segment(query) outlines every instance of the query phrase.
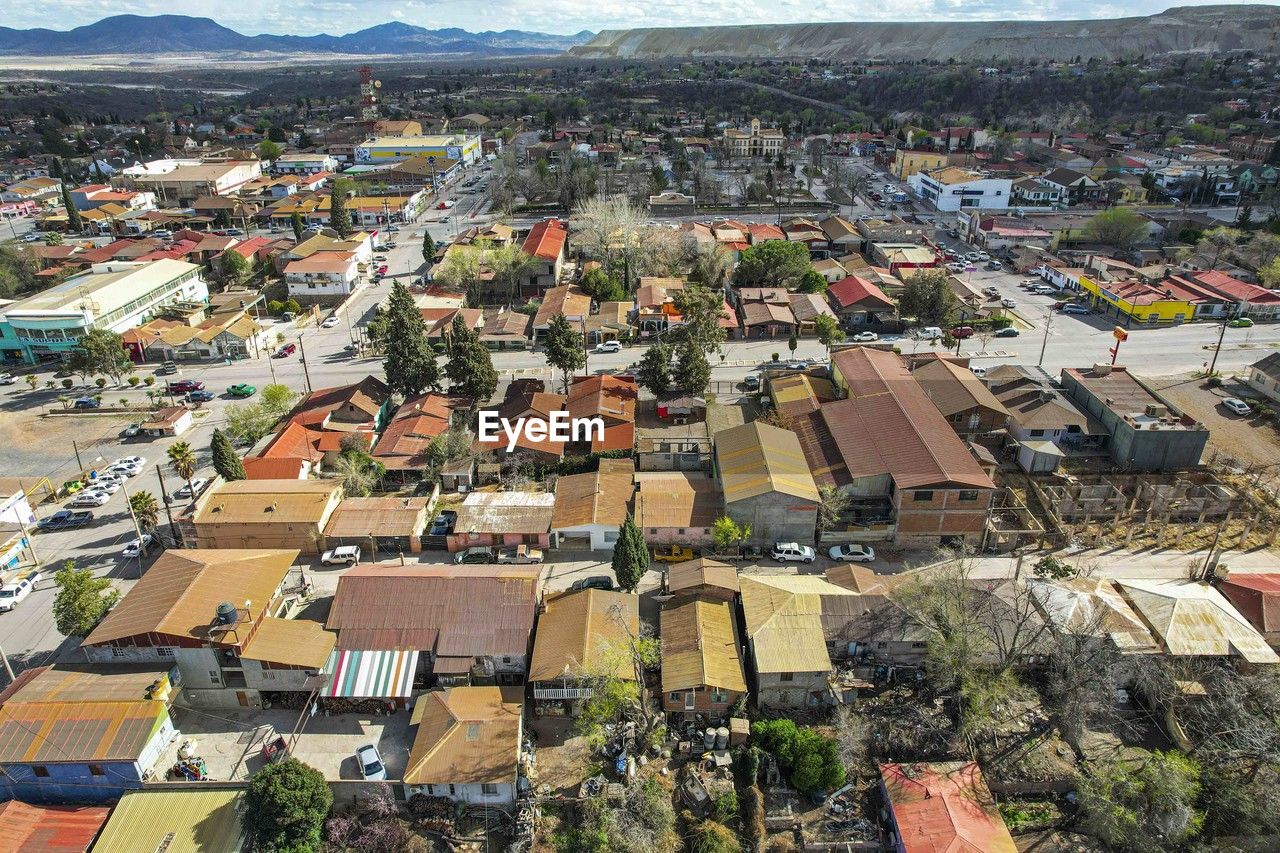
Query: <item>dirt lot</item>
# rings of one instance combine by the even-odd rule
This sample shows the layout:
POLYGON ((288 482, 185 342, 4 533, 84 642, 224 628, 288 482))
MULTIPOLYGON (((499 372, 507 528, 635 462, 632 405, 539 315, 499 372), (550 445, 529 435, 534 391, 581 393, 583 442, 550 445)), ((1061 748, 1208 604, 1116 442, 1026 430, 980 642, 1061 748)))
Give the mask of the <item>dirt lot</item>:
POLYGON ((1153 378, 1150 382, 1151 387, 1179 409, 1205 424, 1210 429, 1209 451, 1203 461, 1208 461, 1212 451, 1235 458, 1245 465, 1252 463, 1274 465, 1280 448, 1280 431, 1254 417, 1241 417, 1231 414, 1220 405, 1223 398, 1236 397, 1249 402, 1258 395, 1251 389, 1228 378, 1219 388, 1207 388, 1202 380, 1181 376, 1153 378))

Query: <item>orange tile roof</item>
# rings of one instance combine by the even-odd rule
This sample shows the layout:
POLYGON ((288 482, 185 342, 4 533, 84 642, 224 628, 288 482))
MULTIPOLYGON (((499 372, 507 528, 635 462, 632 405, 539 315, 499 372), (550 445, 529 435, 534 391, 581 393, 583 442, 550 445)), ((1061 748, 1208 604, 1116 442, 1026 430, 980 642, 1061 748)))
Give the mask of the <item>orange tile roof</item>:
POLYGON ((930 764, 885 764, 880 767, 881 778, 898 831, 900 846, 907 853, 1015 853, 1017 848, 998 810, 977 763, 950 762, 930 764))
POLYGON ((44 853, 84 853, 89 850, 95 838, 111 811, 109 807, 33 805, 14 800, 0 804, 0 853, 22 853, 26 851, 40 851, 44 853))
POLYGON ((554 219, 548 219, 533 226, 522 245, 522 250, 527 254, 551 262, 557 261, 564 249, 567 238, 567 231, 562 223, 554 219))

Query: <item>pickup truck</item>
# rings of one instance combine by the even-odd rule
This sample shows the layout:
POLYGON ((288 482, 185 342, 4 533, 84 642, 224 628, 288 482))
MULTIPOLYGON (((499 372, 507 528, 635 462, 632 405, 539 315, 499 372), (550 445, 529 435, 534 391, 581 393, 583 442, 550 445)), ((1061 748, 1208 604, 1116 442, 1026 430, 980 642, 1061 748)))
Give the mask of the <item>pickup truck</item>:
POLYGON ((671 545, 667 546, 654 547, 652 551, 653 560, 660 562, 681 562, 694 559, 696 555, 692 549, 678 545, 671 545))
POLYGON ((90 511, 65 510, 60 510, 40 521, 38 527, 42 530, 53 530, 68 529, 83 526, 90 523, 94 518, 94 514, 90 511))
POLYGON ((543 552, 539 549, 529 547, 525 545, 514 547, 500 548, 496 560, 497 564, 541 564, 543 560, 543 552))

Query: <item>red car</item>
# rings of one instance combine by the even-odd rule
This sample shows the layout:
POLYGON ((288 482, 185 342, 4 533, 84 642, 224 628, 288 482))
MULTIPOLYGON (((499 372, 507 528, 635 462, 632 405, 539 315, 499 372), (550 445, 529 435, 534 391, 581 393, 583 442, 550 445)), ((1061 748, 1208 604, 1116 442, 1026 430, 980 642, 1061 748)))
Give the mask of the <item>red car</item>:
POLYGON ((169 393, 186 393, 203 390, 205 386, 202 382, 194 380, 181 380, 167 384, 169 393))
POLYGON ((382 275, 386 275, 388 270, 388 265, 381 265, 377 270, 377 274, 382 275))
POLYGON ((958 339, 965 339, 973 336, 975 331, 972 327, 966 326, 960 326, 950 330, 951 337, 958 339))
POLYGON ((293 354, 297 349, 296 344, 289 343, 282 346, 275 352, 274 357, 279 358, 285 358, 293 354))

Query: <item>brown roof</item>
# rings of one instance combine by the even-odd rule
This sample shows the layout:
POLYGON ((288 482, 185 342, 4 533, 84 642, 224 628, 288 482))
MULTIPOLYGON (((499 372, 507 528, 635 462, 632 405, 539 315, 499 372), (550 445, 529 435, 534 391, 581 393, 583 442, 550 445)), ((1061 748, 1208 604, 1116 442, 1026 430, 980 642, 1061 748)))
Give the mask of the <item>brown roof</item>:
POLYGON ((736 592, 739 588, 738 570, 735 566, 707 558, 699 558, 678 563, 671 566, 668 572, 668 592, 675 593, 704 586, 713 586, 736 592))
POLYGON ((847 386, 849 398, 823 405, 817 414, 822 419, 809 418, 814 433, 804 445, 812 470, 831 465, 831 446, 821 434, 824 428, 848 474, 855 479, 889 474, 900 488, 953 485, 991 489, 994 485, 895 353, 859 347, 833 353, 833 368, 847 386))
POLYGON ((454 531, 460 534, 491 533, 495 534, 538 533, 550 532, 554 510, 555 495, 547 493, 523 492, 473 492, 467 496, 462 505, 458 507, 454 531))
POLYGON ((959 365, 948 359, 935 359, 923 363, 915 369, 912 375, 944 417, 978 408, 989 410, 1005 415, 1009 414, 1007 410, 980 379, 967 368, 959 365))
POLYGON ((1026 368, 1013 365, 1001 365, 988 371, 985 381, 992 393, 1009 412, 1014 423, 1025 429, 1063 429, 1074 426, 1091 433, 1090 419, 1067 398, 1051 386, 1045 377, 1037 377, 1026 368))
POLYGON ((249 480, 226 482, 217 485, 198 509, 194 519, 196 524, 246 524, 319 523, 325 520, 325 513, 335 492, 340 492, 342 486, 335 480, 249 480))
POLYGON ((686 690, 701 686, 721 688, 744 693, 746 686, 738 645, 733 610, 728 602, 694 598, 670 603, 663 607, 660 618, 662 672, 661 679, 663 692, 686 690))
POLYGON ((450 427, 454 405, 463 405, 462 398, 453 398, 434 392, 428 392, 405 401, 396 412, 379 439, 372 452, 373 457, 390 470, 407 470, 420 469, 426 466, 426 451, 434 439, 450 427))
POLYGON ((636 489, 634 508, 634 517, 639 528, 710 528, 724 511, 723 495, 718 484, 704 472, 638 472, 635 476, 636 489))
POLYGON ((427 511, 431 501, 429 497, 354 497, 344 499, 333 512, 325 529, 325 536, 338 538, 401 537, 420 535, 427 523, 427 511))
POLYGON ((600 459, 598 471, 560 477, 556 482, 555 499, 551 524, 552 530, 592 524, 619 526, 625 521, 633 492, 634 462, 629 459, 600 459))
POLYGON ((763 422, 753 421, 715 433, 715 454, 726 502, 733 502, 769 494, 785 494, 804 500, 818 500, 817 488, 795 433, 763 422))
POLYGON ((289 619, 266 617, 258 626, 240 652, 240 658, 292 666, 299 666, 318 670, 323 667, 336 643, 336 635, 325 630, 319 623, 306 619, 289 619))
POLYGON ((527 339, 532 320, 529 315, 514 311, 502 311, 486 316, 484 325, 480 333, 480 341, 519 339, 527 339))
POLYGON ((403 782, 410 785, 484 783, 515 783, 520 745, 523 689, 487 687, 459 687, 424 694, 417 700, 425 706, 414 711, 420 720, 403 777, 403 782))
POLYGON ((835 320, 836 316, 823 296, 818 294, 802 293, 791 293, 789 297, 790 307, 796 320, 800 322, 811 322, 819 316, 828 316, 835 320))
POLYGON ((762 302, 743 302, 741 307, 744 326, 749 326, 775 324, 783 324, 790 325, 795 323, 795 318, 789 306, 762 302))
POLYGON ((229 601, 239 607, 246 600, 253 602, 253 611, 268 606, 300 552, 295 549, 198 549, 165 551, 85 640, 83 645, 91 646, 146 634, 158 634, 202 640, 206 638, 218 604, 229 601))
POLYGON ((536 312, 533 322, 534 328, 542 328, 548 325, 555 316, 563 314, 569 317, 586 317, 590 311, 591 298, 577 287, 570 285, 550 287, 544 294, 543 301, 536 312))
POLYGON ((354 568, 341 576, 325 627, 339 632, 338 647, 345 650, 404 650, 433 651, 440 657, 467 658, 486 655, 525 655, 539 593, 539 567, 426 565, 412 566, 367 565, 354 568))
POLYGON ((527 678, 529 682, 544 681, 581 674, 603 674, 602 667, 613 670, 612 675, 634 681, 635 675, 629 652, 623 652, 630 637, 639 637, 639 597, 633 594, 588 588, 548 598, 538 620, 532 659, 527 678))
POLYGON ((335 422, 346 424, 370 423, 374 421, 384 403, 392 396, 391 389, 380 379, 370 375, 356 382, 346 385, 315 390, 296 405, 288 417, 291 422, 299 422, 309 426, 323 425, 331 429, 339 428, 335 422))
POLYGON ((44 853, 83 853, 92 847, 95 838, 111 812, 111 808, 106 806, 33 805, 14 800, 0 804, 0 853, 21 853, 25 851, 40 851, 44 853))

